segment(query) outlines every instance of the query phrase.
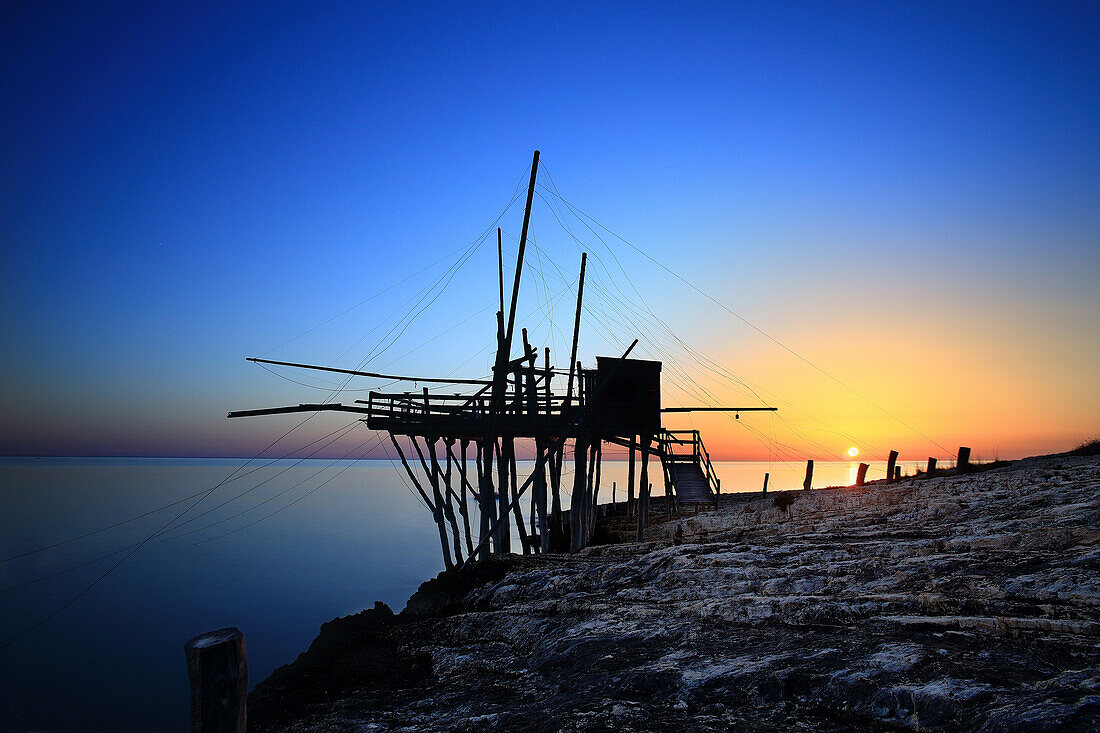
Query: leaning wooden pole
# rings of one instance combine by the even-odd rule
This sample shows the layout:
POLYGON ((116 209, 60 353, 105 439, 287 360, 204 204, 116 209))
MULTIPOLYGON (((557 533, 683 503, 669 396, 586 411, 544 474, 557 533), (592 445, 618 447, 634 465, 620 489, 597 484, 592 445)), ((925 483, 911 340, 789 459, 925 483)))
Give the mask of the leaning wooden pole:
POLYGON ((499 309, 502 314, 504 311, 504 278, 503 263, 502 240, 502 230, 498 226, 498 272, 499 294, 499 309))
POLYGON ((454 494, 451 484, 451 463, 449 453, 446 458, 446 472, 442 471, 439 464, 436 448, 437 439, 433 438, 428 444, 432 467, 441 486, 444 497, 444 512, 451 528, 455 561, 460 564, 464 561, 461 546, 461 535, 453 506, 452 498, 454 494))
MULTIPOLYGON (((434 517, 436 521, 444 554, 445 567, 449 569, 454 566, 448 544, 448 535, 445 520, 445 513, 443 507, 443 498, 439 488, 439 482, 433 470, 428 464, 423 452, 420 447, 414 435, 409 437, 417 453, 424 471, 428 477, 432 491, 434 511, 434 517)), ((424 442, 428 442, 427 437, 424 442)))
POLYGON ((517 265, 515 273, 505 335, 505 345, 510 347, 512 339, 525 250, 527 239, 536 180, 539 160, 539 150, 534 150, 523 221, 521 230, 517 260, 517 265))
MULTIPOLYGON (((443 519, 443 513, 437 503, 432 501, 423 489, 394 435, 390 433, 391 440, 405 469, 424 502, 431 510, 439 532, 443 556, 445 565, 448 569, 453 567, 447 540, 447 535, 443 519)), ((415 438, 410 438, 419 454, 420 450, 415 442, 415 438)), ((422 464, 424 458, 421 456, 422 464)))
POLYGON ((576 359, 578 346, 579 330, 582 308, 586 265, 587 253, 582 252, 574 325, 571 345, 569 373, 565 401, 565 409, 568 410, 571 405, 573 393, 573 388, 576 369, 576 359))

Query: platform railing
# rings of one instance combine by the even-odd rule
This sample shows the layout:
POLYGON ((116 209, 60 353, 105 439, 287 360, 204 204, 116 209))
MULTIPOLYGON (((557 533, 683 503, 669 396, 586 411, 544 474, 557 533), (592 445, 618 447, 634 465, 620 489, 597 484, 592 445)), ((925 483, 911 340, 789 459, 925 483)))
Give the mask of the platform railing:
POLYGON ((720 480, 715 472, 711 458, 702 440, 700 430, 663 430, 658 435, 658 440, 665 454, 672 462, 689 460, 700 467, 715 494, 720 494, 720 480), (691 452, 678 452, 677 447, 688 446, 691 452))

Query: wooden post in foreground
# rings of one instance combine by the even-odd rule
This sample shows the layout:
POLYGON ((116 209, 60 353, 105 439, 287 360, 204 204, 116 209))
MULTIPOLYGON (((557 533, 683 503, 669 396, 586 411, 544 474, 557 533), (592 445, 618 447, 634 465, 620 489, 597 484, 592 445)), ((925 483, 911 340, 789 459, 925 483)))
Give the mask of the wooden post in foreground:
POLYGON ((771 474, 766 472, 764 477, 763 486, 763 493, 766 494, 770 475, 771 474))
POLYGON ((245 733, 248 683, 247 676, 247 661, 243 637, 239 629, 230 627, 198 635, 185 643, 185 652, 191 695, 191 733, 245 733))
POLYGON ((857 469, 856 486, 862 486, 865 484, 866 476, 867 471, 870 465, 865 463, 860 463, 857 469))
POLYGON ((886 478, 888 483, 895 480, 895 468, 899 453, 897 451, 892 450, 889 454, 886 471, 886 478))
POLYGON ((957 472, 964 472, 968 470, 971 450, 969 447, 960 447, 958 453, 956 468, 957 472))
POLYGON ((804 490, 811 490, 814 465, 814 461, 811 459, 807 461, 806 473, 804 481, 804 490))
POLYGON ((929 478, 933 476, 936 469, 937 459, 933 457, 929 457, 926 475, 929 478))
POLYGON ((901 466, 895 466, 893 480, 898 482, 901 478, 901 466))

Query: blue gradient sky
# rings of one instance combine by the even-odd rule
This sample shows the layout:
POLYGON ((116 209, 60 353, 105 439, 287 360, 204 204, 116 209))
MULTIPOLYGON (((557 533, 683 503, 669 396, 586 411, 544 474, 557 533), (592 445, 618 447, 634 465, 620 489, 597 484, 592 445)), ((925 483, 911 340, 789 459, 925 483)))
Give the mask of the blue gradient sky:
MULTIPOLYGON (((356 367, 412 292, 391 290, 288 345, 279 345, 475 239, 509 199, 536 147, 564 197, 906 423, 885 415, 619 244, 613 245, 639 294, 684 340, 790 404, 784 422, 755 422, 767 439, 723 418, 697 420, 726 457, 805 457, 831 458, 854 442, 926 455, 963 442, 1001 456, 1060 449, 1100 431, 1100 43, 1100 6, 1091 3, 1037 4, 713 4, 437 5, 157 3, 103 9, 26 3, 3 10, 0 161, 2 270, 0 454, 249 455, 286 430, 294 417, 226 422, 225 410, 318 400, 324 393, 274 376, 242 360, 251 354, 356 367)), ((484 375, 493 331, 495 253, 487 243, 394 346, 365 367, 444 375, 469 356, 465 376, 484 375), (472 319, 411 354, 412 349, 470 315, 472 319)), ((641 336, 649 357, 676 359, 666 343, 623 322, 616 328, 583 330, 582 361, 641 336)), ((539 200, 532 230, 545 255, 574 277, 579 251, 539 200)), ((716 399, 746 401, 748 393, 687 366, 679 387, 666 382, 666 402, 695 401, 684 380, 702 384, 716 399)), ((560 302, 533 335, 564 355, 569 282, 544 284, 560 302)), ((347 422, 326 414, 303 428, 291 448, 347 422)), ((521 314, 539 309, 540 290, 525 280, 521 314)), ((502 221, 514 238, 522 214, 516 205, 502 221)), ((352 445, 340 443, 321 455, 340 455, 352 445)))

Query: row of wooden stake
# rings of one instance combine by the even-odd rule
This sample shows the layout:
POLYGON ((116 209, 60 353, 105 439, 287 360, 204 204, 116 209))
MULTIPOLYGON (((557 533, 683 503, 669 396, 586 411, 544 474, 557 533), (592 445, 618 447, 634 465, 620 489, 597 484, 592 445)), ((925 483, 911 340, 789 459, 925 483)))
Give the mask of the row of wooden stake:
MULTIPOLYGON (((901 467, 897 465, 898 451, 892 450, 888 457, 886 472, 887 483, 901 480, 901 467)), ((970 465, 971 447, 960 447, 958 451, 955 470, 960 473, 968 470, 970 465)), ((804 490, 811 490, 814 467, 814 460, 810 459, 807 463, 803 486, 804 490)), ((863 486, 866 481, 866 475, 870 465, 866 463, 860 463, 857 469, 856 486, 863 486)), ((937 472, 937 459, 929 456, 925 478, 931 478, 937 472)), ((767 493, 770 473, 765 473, 763 483, 763 493, 767 493)))

